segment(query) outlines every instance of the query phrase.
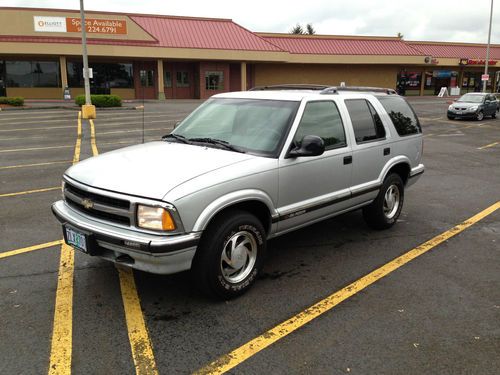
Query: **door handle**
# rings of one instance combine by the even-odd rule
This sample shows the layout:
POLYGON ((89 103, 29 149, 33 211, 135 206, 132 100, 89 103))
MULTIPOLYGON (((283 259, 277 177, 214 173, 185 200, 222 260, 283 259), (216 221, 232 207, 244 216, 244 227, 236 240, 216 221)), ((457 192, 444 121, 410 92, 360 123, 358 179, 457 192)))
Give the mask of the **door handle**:
POLYGON ((384 148, 383 153, 384 157, 385 156, 390 154, 390 148, 384 148))
POLYGON ((343 163, 344 165, 351 164, 353 159, 352 156, 345 156, 343 159, 343 163))

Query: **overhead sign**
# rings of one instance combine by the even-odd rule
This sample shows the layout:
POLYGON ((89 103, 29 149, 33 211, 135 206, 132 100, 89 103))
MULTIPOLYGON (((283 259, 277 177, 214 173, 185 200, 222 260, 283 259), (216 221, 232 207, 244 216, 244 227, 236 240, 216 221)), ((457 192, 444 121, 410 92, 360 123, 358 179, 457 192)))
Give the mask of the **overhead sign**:
MULTIPOLYGON (((46 32, 77 33, 81 33, 81 19, 72 17, 56 17, 34 16, 34 30, 37 32, 46 32)), ((111 35, 120 35, 127 34, 127 25, 125 20, 111 19, 86 19, 85 22, 87 33, 111 35)))
POLYGON ((66 17, 54 17, 34 16, 34 30, 37 32, 66 32, 66 17))
POLYGON ((489 74, 482 74, 481 77, 481 81, 488 81, 490 77, 489 74))

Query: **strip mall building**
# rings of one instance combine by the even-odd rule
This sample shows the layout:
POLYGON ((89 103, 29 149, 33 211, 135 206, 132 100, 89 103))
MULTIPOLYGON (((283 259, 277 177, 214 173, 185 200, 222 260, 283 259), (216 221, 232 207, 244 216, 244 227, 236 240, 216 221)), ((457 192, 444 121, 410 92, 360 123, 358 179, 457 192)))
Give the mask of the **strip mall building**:
MULTIPOLYGON (((338 85, 343 81, 348 85, 377 86, 394 88, 401 80, 406 87, 406 95, 434 95, 443 87, 459 87, 461 92, 474 91, 478 89, 484 69, 486 46, 477 44, 406 41, 396 37, 316 36, 300 36, 251 32, 230 20, 98 12, 87 11, 87 23, 89 60, 92 70, 91 93, 116 94, 123 98, 172 99, 206 98, 216 93, 246 89, 255 86, 290 83, 310 83, 338 85)), ((19 8, 0 8, 0 96, 18 96, 35 99, 62 99, 64 87, 69 87, 72 96, 83 93, 80 22, 79 12, 70 10, 19 8)), ((491 47, 489 90, 496 90, 500 83, 500 45, 491 47)))

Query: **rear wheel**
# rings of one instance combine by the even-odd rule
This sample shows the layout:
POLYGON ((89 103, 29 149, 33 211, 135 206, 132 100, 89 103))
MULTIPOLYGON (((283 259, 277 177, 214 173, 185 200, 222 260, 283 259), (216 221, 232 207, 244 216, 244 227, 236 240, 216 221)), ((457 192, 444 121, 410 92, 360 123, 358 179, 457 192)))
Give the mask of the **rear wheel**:
POLYGON ((266 233, 260 221, 253 215, 244 211, 234 211, 226 213, 210 224, 203 236, 194 259, 191 273, 196 286, 206 294, 225 299, 231 299, 244 293, 253 285, 262 267, 266 246, 266 233))
POLYGON ((395 224, 402 210, 404 199, 404 187, 402 179, 398 174, 392 173, 386 177, 377 197, 370 205, 363 208, 363 215, 365 220, 370 227, 380 230, 389 228, 395 224))

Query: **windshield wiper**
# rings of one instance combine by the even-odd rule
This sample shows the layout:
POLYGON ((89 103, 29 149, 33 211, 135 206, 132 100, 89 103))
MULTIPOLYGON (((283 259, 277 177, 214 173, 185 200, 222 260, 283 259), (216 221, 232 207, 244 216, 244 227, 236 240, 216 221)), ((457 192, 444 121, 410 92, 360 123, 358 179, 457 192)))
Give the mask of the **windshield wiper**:
POLYGON ((164 135, 162 138, 162 140, 170 139, 168 138, 174 139, 183 143, 189 144, 189 142, 187 138, 181 135, 174 134, 170 133, 172 134, 164 135))
POLYGON ((229 142, 213 138, 203 137, 205 138, 199 137, 201 138, 189 138, 188 141, 192 142, 196 142, 212 144, 224 147, 225 149, 241 153, 245 153, 245 151, 235 146, 230 144, 229 142))

